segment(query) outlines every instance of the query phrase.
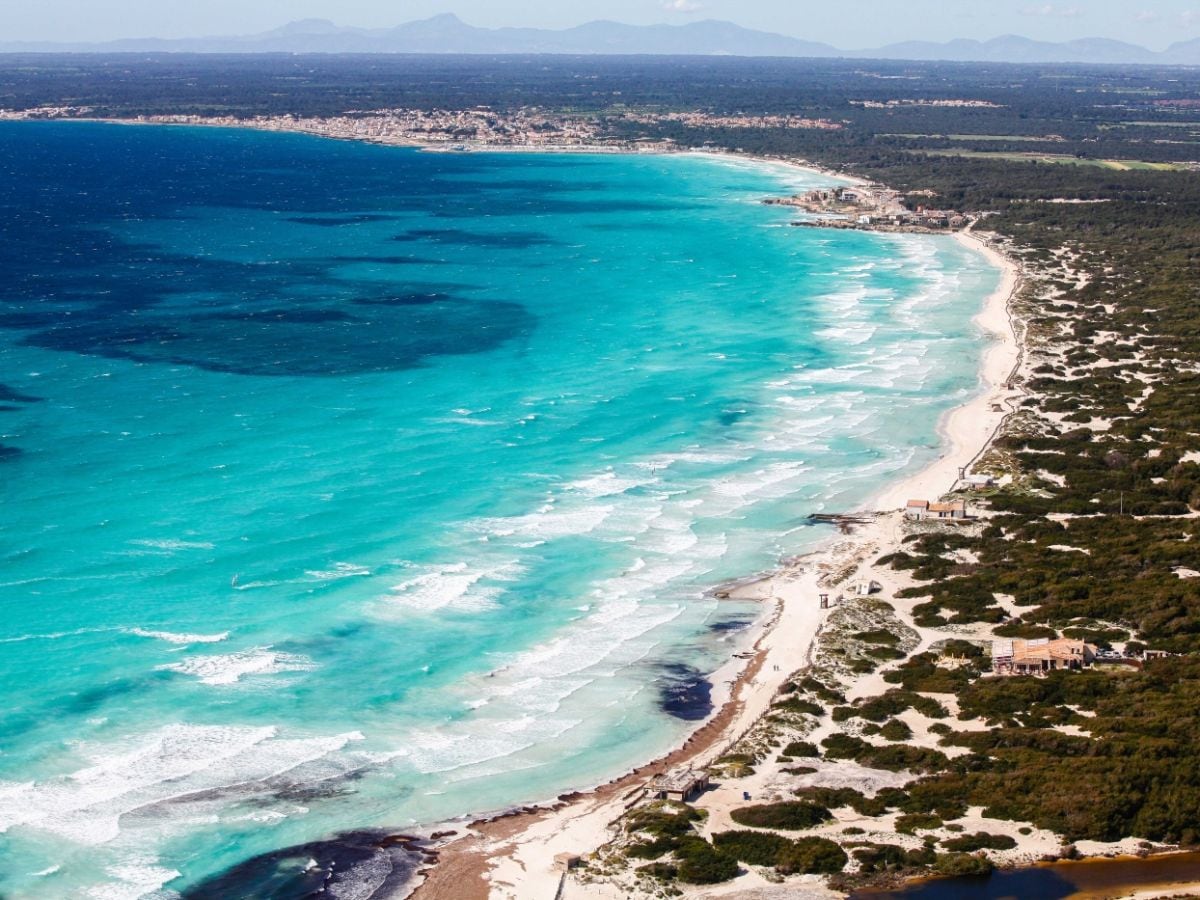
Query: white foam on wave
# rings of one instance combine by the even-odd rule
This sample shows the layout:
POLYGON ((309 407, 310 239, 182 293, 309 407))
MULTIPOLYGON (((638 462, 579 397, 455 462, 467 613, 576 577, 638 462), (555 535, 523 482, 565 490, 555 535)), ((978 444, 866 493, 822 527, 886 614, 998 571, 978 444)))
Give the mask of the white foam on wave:
POLYGON ((393 587, 389 599, 391 603, 413 610, 426 612, 449 608, 477 611, 491 607, 504 590, 503 583, 515 580, 524 570, 516 558, 473 567, 463 562, 446 565, 429 567, 426 571, 393 587))
POLYGON ((537 511, 523 515, 507 517, 486 518, 475 521, 468 527, 494 537, 516 537, 547 539, 587 534, 598 528, 614 510, 614 505, 591 504, 573 508, 560 508, 552 503, 547 503, 537 511))
POLYGON ((269 645, 221 655, 193 656, 176 663, 165 664, 155 668, 196 677, 203 683, 216 686, 232 685, 247 676, 309 671, 316 668, 315 662, 305 656, 273 650, 269 645))
POLYGON ((307 570, 305 574, 315 579, 324 581, 355 577, 371 576, 371 571, 368 567, 346 562, 338 562, 329 570, 307 570))
POLYGON ((163 803, 217 789, 252 785, 324 760, 363 736, 357 732, 325 737, 280 738, 273 726, 226 726, 176 724, 104 745, 85 744, 78 748, 87 766, 40 782, 0 783, 0 834, 21 826, 51 833, 86 846, 109 843, 121 835, 121 820, 138 812, 144 816, 157 809, 159 817, 170 816, 173 805, 163 803))
POLYGON ((229 637, 230 632, 226 631, 214 634, 186 633, 177 633, 168 631, 150 630, 135 627, 126 630, 126 633, 141 637, 156 639, 177 645, 186 645, 198 643, 206 644, 222 642, 229 637))
POLYGON ((177 539, 136 539, 128 542, 132 545, 149 549, 155 549, 167 551, 174 551, 196 549, 212 550, 215 546, 212 542, 200 541, 192 541, 177 539))
POLYGON ((635 488, 653 484, 657 479, 637 478, 619 475, 611 469, 605 472, 579 479, 567 485, 567 490, 579 493, 590 498, 596 498, 620 495, 635 488))
POLYGON ((109 627, 87 627, 68 631, 45 633, 34 633, 0 638, 0 644, 9 643, 18 643, 41 640, 59 640, 65 638, 107 632, 115 630, 109 627))
POLYGON ((179 871, 162 867, 152 856, 125 860, 115 865, 106 867, 105 872, 113 880, 107 883, 90 887, 87 892, 87 896, 96 900, 143 900, 180 875, 179 871))

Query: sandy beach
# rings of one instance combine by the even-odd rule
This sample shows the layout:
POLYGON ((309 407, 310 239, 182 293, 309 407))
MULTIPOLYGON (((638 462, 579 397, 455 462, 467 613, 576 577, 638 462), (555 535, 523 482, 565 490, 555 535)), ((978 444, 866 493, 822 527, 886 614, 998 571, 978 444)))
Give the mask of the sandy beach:
MULTIPOLYGON (((734 596, 758 598, 770 605, 751 659, 734 681, 729 697, 712 719, 677 751, 591 792, 563 798, 553 807, 529 810, 471 826, 468 835, 443 847, 440 862, 414 896, 421 900, 529 900, 533 898, 620 898, 628 895, 613 886, 583 883, 555 868, 555 856, 564 853, 585 855, 611 840, 611 825, 639 800, 651 775, 685 766, 700 769, 712 763, 763 717, 787 677, 810 662, 814 644, 828 610, 822 610, 817 599, 834 573, 885 580, 884 591, 895 587, 887 572, 871 570, 871 562, 899 547, 901 510, 909 498, 936 499, 954 488, 961 468, 968 468, 991 443, 1020 393, 1007 387, 1023 355, 1009 305, 1020 284, 1020 269, 979 234, 958 233, 955 239, 984 254, 1002 273, 1001 282, 973 321, 993 340, 984 352, 980 371, 981 389, 969 402, 949 412, 939 425, 943 454, 920 472, 888 486, 868 505, 872 513, 848 535, 832 536, 822 547, 791 562, 770 576, 736 588, 734 596)), ((742 789, 754 791, 756 784, 740 782, 710 792, 697 804, 709 813, 709 826, 728 825, 728 812, 742 801, 742 789)), ((728 896, 751 887, 766 890, 770 887, 741 878, 729 886, 688 891, 691 896, 728 896)), ((837 897, 815 882, 802 889, 790 882, 786 897, 837 897)), ((855 694, 870 696, 878 676, 867 676, 855 694)), ((714 676, 714 684, 724 681, 728 667, 714 676)))

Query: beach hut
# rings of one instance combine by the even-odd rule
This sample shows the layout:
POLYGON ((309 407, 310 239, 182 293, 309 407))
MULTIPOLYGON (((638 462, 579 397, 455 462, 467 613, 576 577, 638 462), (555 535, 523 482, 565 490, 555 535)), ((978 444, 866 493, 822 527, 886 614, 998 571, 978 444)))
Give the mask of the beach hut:
POLYGON ((581 863, 581 857, 577 854, 564 852, 555 855, 554 860, 555 869, 562 872, 568 872, 579 867, 581 863))
POLYGON ((959 520, 968 518, 967 505, 965 500, 956 500, 946 503, 937 503, 929 504, 927 514, 928 518, 959 520))
POLYGON ((649 792, 655 799, 672 800, 686 804, 696 795, 708 789, 709 785, 709 775, 688 769, 661 774, 652 780, 649 787, 649 792))
POLYGON ((905 515, 907 518, 920 521, 924 519, 929 515, 930 507, 929 501, 925 500, 909 500, 906 506, 905 515))

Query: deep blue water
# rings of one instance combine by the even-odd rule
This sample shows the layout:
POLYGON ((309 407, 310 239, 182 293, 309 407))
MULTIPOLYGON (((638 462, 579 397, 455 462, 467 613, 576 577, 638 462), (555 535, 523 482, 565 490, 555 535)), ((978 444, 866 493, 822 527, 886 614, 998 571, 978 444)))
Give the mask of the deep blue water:
MULTIPOLYGON (((812 545, 809 513, 853 508, 892 477, 937 455, 936 419, 976 389, 980 338, 969 321, 999 278, 983 259, 946 239, 791 229, 789 211, 758 202, 820 181, 797 170, 699 157, 425 153, 289 135, 203 129, 16 123, 0 126, 0 560, 0 893, 10 898, 171 895, 260 855, 287 867, 297 854, 345 854, 368 881, 372 828, 404 828, 539 799, 598 782, 667 749, 708 714, 716 696, 706 677, 737 648, 756 607, 714 600, 710 588, 812 545)), ((254 864, 236 877, 271 880, 254 864)))

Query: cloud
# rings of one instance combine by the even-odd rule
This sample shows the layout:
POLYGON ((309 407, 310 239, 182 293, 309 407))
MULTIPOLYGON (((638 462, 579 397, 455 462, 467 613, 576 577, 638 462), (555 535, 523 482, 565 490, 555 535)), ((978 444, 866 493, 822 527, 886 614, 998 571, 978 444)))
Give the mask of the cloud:
POLYGON ((703 10, 703 5, 695 0, 666 0, 663 5, 664 9, 669 12, 679 14, 692 14, 703 10))
POLYGON ((1157 21, 1161 18, 1159 14, 1150 10, 1140 10, 1135 17, 1136 21, 1143 23, 1149 23, 1157 21))
POLYGON ((1037 6, 1022 8, 1021 13, 1027 16, 1066 18, 1075 18, 1083 15, 1083 10, 1078 6, 1063 6, 1050 3, 1037 6))

